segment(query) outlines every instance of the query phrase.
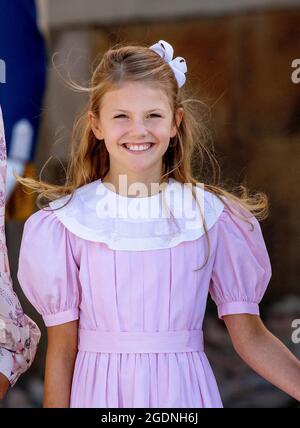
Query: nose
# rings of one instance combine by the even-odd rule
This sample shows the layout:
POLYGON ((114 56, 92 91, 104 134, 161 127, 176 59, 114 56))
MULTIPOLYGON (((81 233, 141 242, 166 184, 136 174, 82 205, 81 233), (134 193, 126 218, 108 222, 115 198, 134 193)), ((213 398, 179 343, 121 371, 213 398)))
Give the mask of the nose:
POLYGON ((137 120, 132 120, 130 128, 130 136, 134 137, 145 136, 147 133, 147 129, 142 119, 135 119, 137 120))

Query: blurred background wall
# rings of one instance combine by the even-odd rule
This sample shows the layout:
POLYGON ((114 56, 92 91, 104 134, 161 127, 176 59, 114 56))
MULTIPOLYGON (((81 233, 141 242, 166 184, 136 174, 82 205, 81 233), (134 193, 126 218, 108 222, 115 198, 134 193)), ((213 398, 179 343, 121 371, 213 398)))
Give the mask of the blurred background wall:
MULTIPOLYGON (((92 64, 104 51, 117 42, 142 42, 150 45, 161 39, 169 41, 174 47, 175 55, 186 57, 188 68, 187 77, 195 92, 211 109, 210 125, 223 176, 237 182, 245 180, 250 188, 266 192, 270 200, 270 216, 261 225, 272 263, 273 275, 262 305, 262 316, 267 326, 300 358, 299 346, 291 341, 291 321, 300 317, 300 222, 300 166, 300 85, 291 81, 293 59, 300 58, 300 1, 258 0, 153 1, 49 0, 39 0, 39 25, 47 41, 49 63, 47 88, 42 111, 39 141, 35 163, 38 172, 50 155, 55 155, 43 173, 43 178, 55 182, 63 173, 59 160, 67 163, 70 137, 74 119, 87 99, 82 94, 74 93, 65 86, 51 62, 53 54, 55 66, 64 77, 85 84, 89 78, 92 64)), ((216 316, 216 308, 209 302, 206 320, 207 353, 215 372, 225 407, 295 407, 297 403, 252 372, 234 353, 223 324, 216 316)), ((41 406, 42 378, 46 345, 46 334, 42 321, 22 294, 16 278, 18 254, 24 219, 11 216, 7 224, 7 241, 14 285, 26 312, 39 324, 44 334, 35 363, 8 395, 4 406, 11 407, 41 406)), ((28 197, 17 189, 19 201, 28 197)))

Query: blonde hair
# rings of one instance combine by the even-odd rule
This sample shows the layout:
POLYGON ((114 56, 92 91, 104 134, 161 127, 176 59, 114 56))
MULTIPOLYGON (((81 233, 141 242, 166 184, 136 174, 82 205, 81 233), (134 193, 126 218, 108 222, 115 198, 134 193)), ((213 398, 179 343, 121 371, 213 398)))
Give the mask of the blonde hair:
MULTIPOLYGON (((225 200, 232 201, 235 205, 247 210, 259 220, 265 219, 268 215, 268 199, 265 193, 259 192, 251 195, 244 185, 230 185, 220 180, 220 169, 205 121, 204 110, 206 106, 202 101, 188 96, 187 84, 179 88, 172 70, 168 64, 156 53, 145 46, 138 44, 125 45, 117 44, 105 52, 101 60, 94 70, 88 87, 81 86, 71 80, 68 85, 77 91, 89 93, 89 98, 84 110, 74 124, 72 135, 70 159, 67 166, 65 183, 61 185, 57 184, 52 184, 32 178, 25 178, 15 175, 17 181, 38 194, 36 201, 38 208, 42 209, 46 206, 41 203, 42 197, 51 201, 68 194, 72 197, 76 189, 97 179, 103 179, 109 170, 109 154, 104 144, 96 138, 91 128, 88 116, 88 110, 98 117, 103 97, 106 92, 127 82, 141 82, 154 85, 165 92, 169 100, 173 113, 173 119, 177 129, 177 135, 170 139, 170 144, 162 159, 163 166, 161 178, 161 182, 166 181, 171 177, 182 183, 190 183, 195 200, 201 210, 195 194, 194 186, 201 181, 205 190, 212 193, 226 205, 230 212, 234 213, 225 200), (176 125, 175 112, 179 107, 183 108, 183 117, 179 126, 176 125), (200 168, 200 173, 197 180, 193 175, 192 170, 194 157, 200 168)), ((209 258, 210 244, 207 228, 202 214, 203 225, 208 244, 209 251, 204 266, 209 258)), ((247 216, 241 215, 240 218, 250 223, 247 216)))

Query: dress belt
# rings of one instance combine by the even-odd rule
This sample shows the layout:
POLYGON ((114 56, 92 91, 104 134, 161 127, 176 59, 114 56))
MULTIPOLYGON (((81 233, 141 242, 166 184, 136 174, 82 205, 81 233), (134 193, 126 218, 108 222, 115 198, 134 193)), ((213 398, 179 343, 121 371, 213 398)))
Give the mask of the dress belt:
POLYGON ((203 330, 197 330, 162 331, 154 332, 123 332, 92 330, 87 330, 79 328, 78 347, 79 351, 111 353, 164 353, 181 352, 204 351, 203 338, 203 330))

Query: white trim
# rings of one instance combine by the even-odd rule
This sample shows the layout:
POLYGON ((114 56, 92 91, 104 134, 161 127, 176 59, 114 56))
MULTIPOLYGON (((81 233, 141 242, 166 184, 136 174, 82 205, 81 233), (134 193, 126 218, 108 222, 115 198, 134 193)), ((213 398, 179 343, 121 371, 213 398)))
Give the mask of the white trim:
MULTIPOLYGON (((57 217, 70 232, 79 237, 86 240, 105 243, 109 248, 116 250, 153 250, 173 247, 184 241, 190 241, 198 239, 205 233, 201 216, 193 198, 193 208, 188 206, 188 200, 184 192, 184 200, 187 204, 182 203, 182 194, 181 190, 190 192, 190 188, 185 189, 183 184, 172 179, 162 193, 146 198, 128 198, 108 190, 99 179, 77 189, 69 202, 62 207, 69 199, 69 194, 49 203, 51 209, 60 208, 53 212, 57 217), (136 204, 136 208, 141 202, 140 210, 141 218, 133 218, 128 215, 131 203, 136 204), (175 217, 177 224, 168 216, 163 215, 171 211, 175 217), (152 212, 160 212, 159 216, 154 218, 152 212), (167 204, 162 204, 163 193, 167 197, 163 199, 167 204), (103 212, 102 207, 106 207, 107 211, 103 212), (116 216, 115 207, 119 208, 116 216), (99 201, 102 208, 98 210, 99 201), (160 208, 167 205, 167 209, 160 208), (183 211, 179 210, 184 206, 183 211)), ((223 210, 224 204, 214 195, 199 186, 195 188, 200 207, 205 219, 207 229, 211 228, 216 222, 223 210)))

